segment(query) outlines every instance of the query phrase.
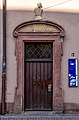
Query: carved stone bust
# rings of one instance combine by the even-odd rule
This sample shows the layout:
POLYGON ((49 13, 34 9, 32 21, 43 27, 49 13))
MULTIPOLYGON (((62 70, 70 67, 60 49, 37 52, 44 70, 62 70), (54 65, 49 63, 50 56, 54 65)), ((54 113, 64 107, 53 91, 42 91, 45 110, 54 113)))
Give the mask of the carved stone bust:
POLYGON ((35 20, 39 20, 42 19, 42 12, 43 14, 42 4, 40 3, 38 3, 36 8, 34 10, 35 16, 35 20))

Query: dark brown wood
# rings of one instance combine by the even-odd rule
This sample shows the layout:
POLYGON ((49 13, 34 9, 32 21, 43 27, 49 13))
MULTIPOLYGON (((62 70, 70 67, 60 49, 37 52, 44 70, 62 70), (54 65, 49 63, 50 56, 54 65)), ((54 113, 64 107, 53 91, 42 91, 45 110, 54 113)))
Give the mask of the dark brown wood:
POLYGON ((52 93, 53 91, 52 90, 52 85, 53 87, 52 82, 52 62, 48 62, 44 61, 43 63, 43 61, 41 62, 37 61, 39 62, 29 62, 25 61, 25 77, 26 75, 25 80, 25 110, 50 110, 52 109, 52 96, 53 98, 52 93), (51 88, 49 88, 50 86, 51 88))

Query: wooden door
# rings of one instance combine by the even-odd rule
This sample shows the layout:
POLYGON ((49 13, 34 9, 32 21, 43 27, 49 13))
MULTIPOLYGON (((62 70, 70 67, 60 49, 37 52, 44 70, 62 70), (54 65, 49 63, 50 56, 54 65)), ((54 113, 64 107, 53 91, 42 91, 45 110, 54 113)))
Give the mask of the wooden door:
POLYGON ((51 110, 52 108, 52 98, 53 100, 52 95, 53 91, 52 90, 53 85, 52 80, 52 44, 50 43, 26 43, 25 46, 25 86, 24 84, 25 88, 24 97, 25 97, 24 102, 25 110, 51 110))

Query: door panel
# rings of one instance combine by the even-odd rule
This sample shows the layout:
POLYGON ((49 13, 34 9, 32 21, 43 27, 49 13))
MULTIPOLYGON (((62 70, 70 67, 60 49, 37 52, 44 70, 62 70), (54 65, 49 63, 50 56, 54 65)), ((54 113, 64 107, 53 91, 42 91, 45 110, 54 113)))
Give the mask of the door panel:
POLYGON ((28 61, 29 60, 25 61, 25 89, 24 96, 25 100, 24 102, 25 110, 51 110, 52 108, 52 98, 53 100, 52 95, 53 91, 52 90, 53 85, 52 80, 52 61, 48 60, 50 61, 44 61, 44 58, 43 61, 38 60, 36 61, 37 60, 33 61, 35 60, 30 61, 32 60, 28 61))

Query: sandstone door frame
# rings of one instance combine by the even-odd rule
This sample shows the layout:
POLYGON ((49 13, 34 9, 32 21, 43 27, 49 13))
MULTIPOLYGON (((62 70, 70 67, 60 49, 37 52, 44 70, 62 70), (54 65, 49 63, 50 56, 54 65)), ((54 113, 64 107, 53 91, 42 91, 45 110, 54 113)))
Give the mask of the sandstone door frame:
POLYGON ((25 42, 53 42, 53 99, 52 103, 53 107, 53 111, 58 112, 63 112, 63 92, 61 82, 61 59, 63 51, 62 49, 62 45, 64 37, 64 31, 62 27, 56 24, 49 21, 45 21, 41 20, 42 21, 29 21, 21 24, 14 29, 13 34, 13 35, 15 39, 15 52, 17 63, 17 85, 15 94, 14 107, 14 113, 22 113, 24 110, 24 46, 25 42))

